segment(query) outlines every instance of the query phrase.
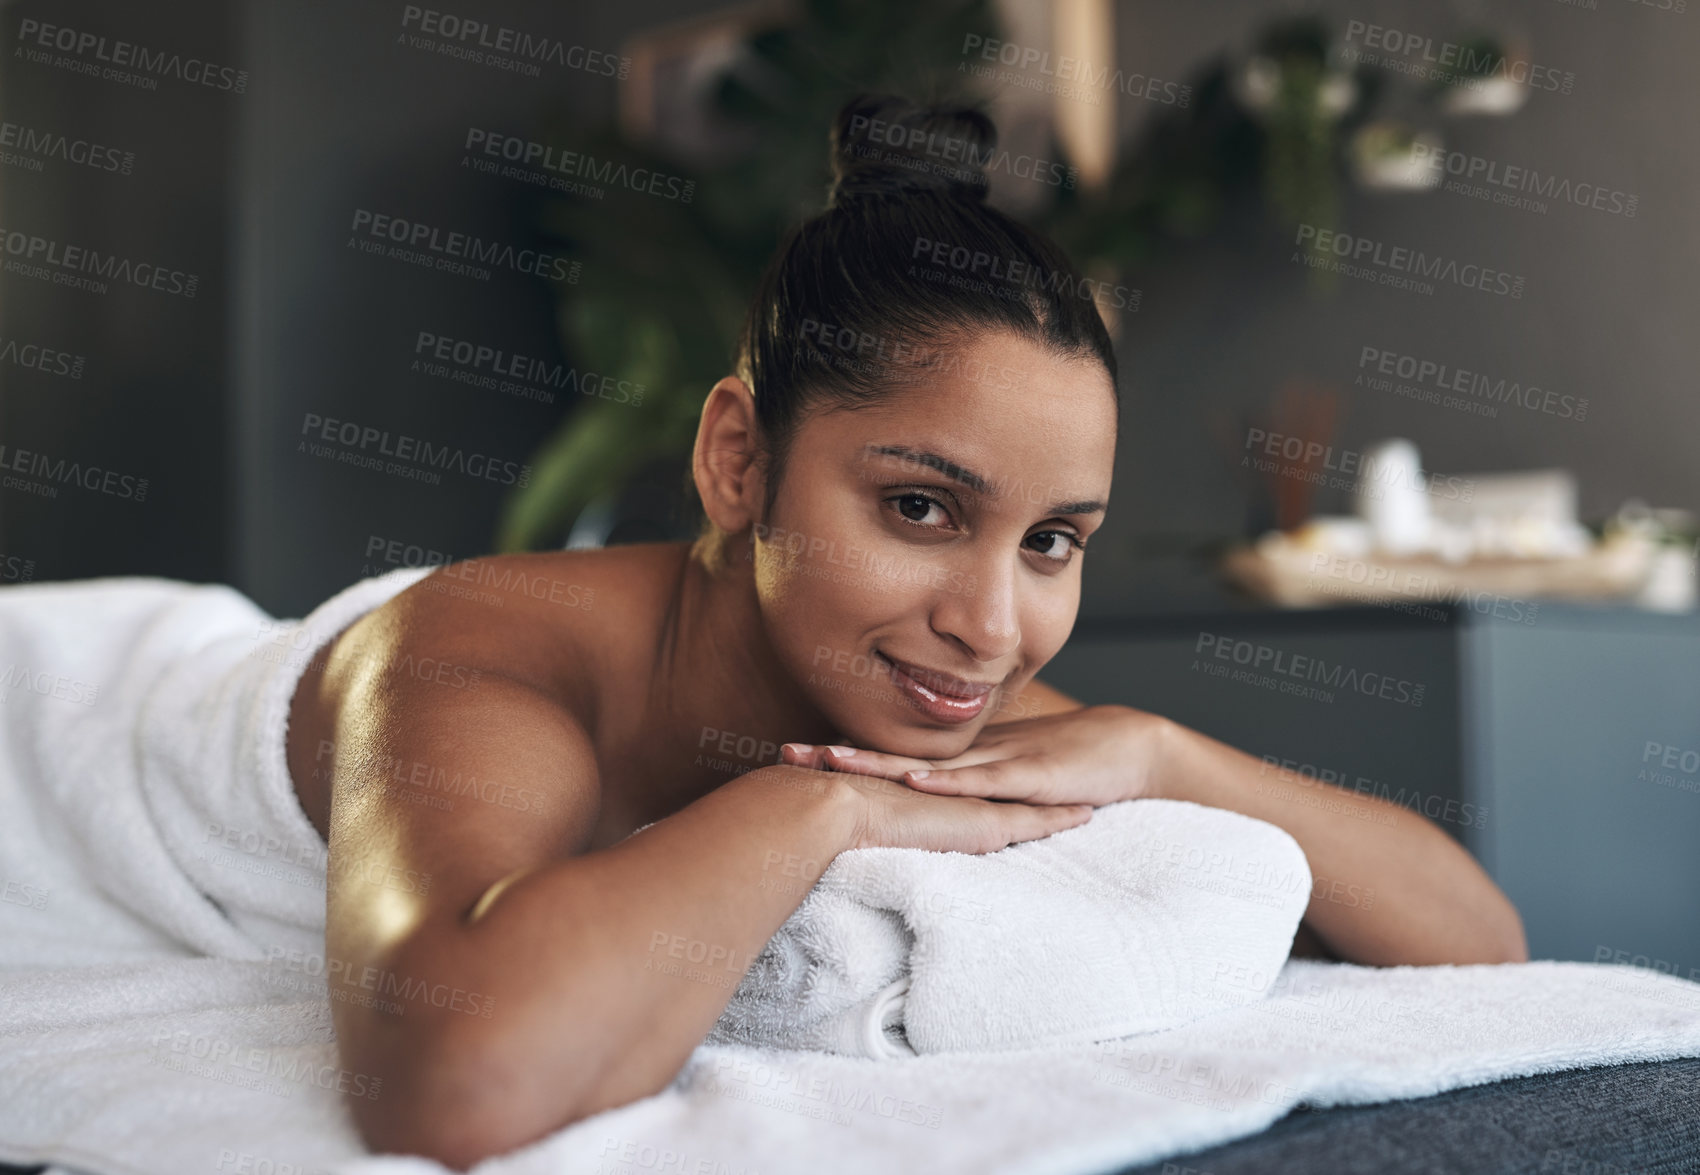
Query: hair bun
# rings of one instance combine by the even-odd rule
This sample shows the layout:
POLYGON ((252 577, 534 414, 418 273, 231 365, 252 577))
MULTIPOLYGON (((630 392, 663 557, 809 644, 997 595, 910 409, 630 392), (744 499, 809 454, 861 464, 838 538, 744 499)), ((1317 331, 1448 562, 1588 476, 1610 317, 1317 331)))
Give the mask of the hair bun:
POLYGON ((851 99, 839 110, 831 136, 833 177, 827 206, 836 208, 852 198, 898 198, 917 193, 932 193, 983 203, 990 183, 982 166, 996 145, 997 133, 992 120, 977 108, 962 106, 920 106, 894 95, 862 94, 851 99))

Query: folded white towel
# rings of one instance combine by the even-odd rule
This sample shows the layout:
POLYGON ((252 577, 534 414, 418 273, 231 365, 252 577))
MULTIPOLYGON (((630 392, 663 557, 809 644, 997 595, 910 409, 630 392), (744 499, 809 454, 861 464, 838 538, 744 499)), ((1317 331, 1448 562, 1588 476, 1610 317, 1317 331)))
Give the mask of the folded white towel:
POLYGON ((0 587, 0 867, 0 968, 71 966, 199 954, 258 959, 270 948, 323 951, 326 847, 296 801, 284 753, 289 701, 304 669, 336 633, 431 570, 408 568, 352 585, 300 620, 276 620, 231 587, 146 578, 118 578, 0 587))
POLYGON ((1025 1048, 1045 1044, 1088 1042, 1163 1029, 1260 997, 1237 979, 1248 973, 1273 975, 1284 963, 1310 896, 1311 876, 1302 850, 1283 829, 1234 812, 1174 800, 1142 799, 1104 806, 1084 825, 985 855, 888 848, 850 850, 837 857, 753 964, 709 1040, 816 1050, 871 1057, 1025 1048))

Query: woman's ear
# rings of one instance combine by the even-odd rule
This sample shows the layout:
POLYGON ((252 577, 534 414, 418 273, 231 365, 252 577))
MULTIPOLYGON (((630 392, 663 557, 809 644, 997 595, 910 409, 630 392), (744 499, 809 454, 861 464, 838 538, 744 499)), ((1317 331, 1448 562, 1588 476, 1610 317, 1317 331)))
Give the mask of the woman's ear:
POLYGON ((694 481, 706 515, 721 530, 734 536, 746 530, 758 519, 764 486, 764 471, 758 458, 760 429, 752 391, 739 377, 727 375, 716 384, 705 399, 695 443, 692 466, 694 481))

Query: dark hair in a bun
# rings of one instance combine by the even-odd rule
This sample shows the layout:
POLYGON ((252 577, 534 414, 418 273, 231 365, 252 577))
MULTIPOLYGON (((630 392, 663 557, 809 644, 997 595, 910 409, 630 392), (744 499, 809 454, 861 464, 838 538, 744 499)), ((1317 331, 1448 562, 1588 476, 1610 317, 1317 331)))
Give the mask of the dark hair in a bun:
MULTIPOLYGON (((925 379, 973 336, 992 331, 1011 332, 1062 356, 1098 362, 1116 383, 1116 358, 1091 288, 1055 244, 986 203, 987 169, 999 166, 994 123, 979 109, 961 106, 920 107, 896 96, 862 94, 840 109, 831 132, 833 179, 826 210, 790 231, 759 283, 739 341, 735 371, 752 389, 766 464, 766 512, 771 512, 794 431, 807 411, 820 406, 863 406, 925 379)), ((699 546, 714 564, 724 537, 707 520, 699 546)))
POLYGON ((901 196, 908 193, 936 192, 983 203, 990 183, 978 161, 990 156, 996 144, 996 127, 983 112, 969 107, 920 109, 897 97, 886 95, 861 95, 845 104, 838 114, 831 136, 833 179, 827 207, 837 208, 850 198, 901 196))

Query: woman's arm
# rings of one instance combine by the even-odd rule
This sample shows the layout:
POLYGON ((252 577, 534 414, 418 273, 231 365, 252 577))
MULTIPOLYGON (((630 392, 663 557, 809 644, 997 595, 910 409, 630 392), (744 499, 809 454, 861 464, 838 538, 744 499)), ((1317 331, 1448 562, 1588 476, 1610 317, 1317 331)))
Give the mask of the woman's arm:
POLYGON ((1155 795, 1229 809, 1275 824, 1291 834, 1306 854, 1313 877, 1312 898, 1304 918, 1326 948, 1343 960, 1371 965, 1524 962, 1529 956, 1518 911, 1466 850, 1422 815, 1386 801, 1275 771, 1262 761, 1190 729, 1169 722, 1155 736, 1161 747, 1151 777, 1155 795), (1327 788, 1330 804, 1316 804, 1317 789, 1327 788))
POLYGON ((582 1117, 664 1089, 724 1010, 747 967, 840 850, 865 844, 904 844, 982 853, 1082 822, 1091 810, 925 796, 884 780, 859 780, 788 766, 766 767, 736 778, 616 845, 584 853, 601 799, 598 769, 589 737, 561 705, 535 688, 486 669, 471 692, 362 669, 326 762, 334 762, 326 950, 342 1064, 364 1079, 348 1101, 363 1136, 374 1149, 424 1154, 459 1167, 520 1146, 582 1117), (420 801, 457 795, 450 810, 420 801))
POLYGON ((356 697, 335 746, 326 950, 329 974, 373 976, 374 1005, 335 999, 333 1008, 344 1069, 381 1082, 378 1096, 348 1102, 363 1136, 374 1150, 420 1153, 459 1167, 530 1141, 577 1118, 661 1089, 721 1013, 748 962, 801 900, 762 868, 768 859, 829 860, 855 835, 855 813, 839 790, 797 784, 819 773, 753 771, 608 850, 583 853, 600 804, 599 775, 588 737, 558 704, 526 685, 486 672, 472 693, 427 684, 356 697), (479 780, 490 802, 467 790, 443 809, 425 801, 458 793, 438 780, 479 780))
MULTIPOLYGON (((1472 857, 1420 813, 1314 780, 1300 779, 1187 728, 1171 724, 1172 729, 1143 735, 1165 746, 1172 758, 1152 774, 1153 794, 1227 808, 1276 824, 1292 835, 1305 852, 1313 873, 1312 899, 1294 942, 1293 954, 1381 965, 1409 963, 1523 962, 1529 957, 1518 912, 1472 857), (1315 802, 1324 788, 1329 802, 1315 802)), ((1001 722, 1016 721, 1027 714, 1061 714, 1085 709, 1085 705, 1035 678, 1001 722)))
POLYGON ((928 761, 858 749, 845 759, 822 747, 786 755, 787 761, 834 770, 871 772, 937 794, 986 796, 1049 803, 1166 797, 1234 810, 1279 826, 1293 836, 1305 853, 1313 875, 1312 897, 1293 948, 1296 953, 1372 965, 1522 962, 1529 956, 1518 911, 1468 853, 1424 816, 1389 802, 1274 771, 1260 760, 1159 716, 1120 705, 1087 707, 1035 679, 981 734, 969 751, 953 759, 928 761), (1316 805, 1318 789, 1327 789, 1329 804, 1316 805))

